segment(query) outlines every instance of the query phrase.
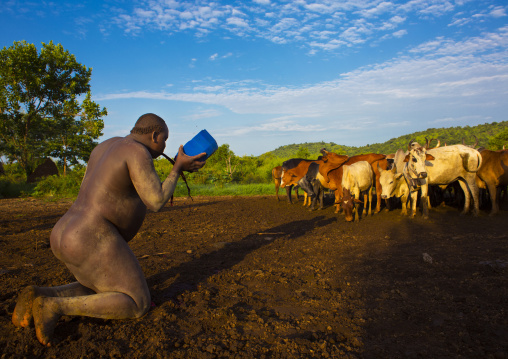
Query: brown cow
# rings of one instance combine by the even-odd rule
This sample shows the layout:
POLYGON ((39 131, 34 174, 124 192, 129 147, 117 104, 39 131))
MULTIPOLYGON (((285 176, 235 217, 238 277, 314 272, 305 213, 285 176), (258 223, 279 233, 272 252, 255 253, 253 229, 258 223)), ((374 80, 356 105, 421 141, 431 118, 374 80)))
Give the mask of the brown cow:
POLYGON ((482 188, 487 188, 489 193, 492 205, 491 216, 499 212, 499 194, 503 185, 505 188, 508 184, 508 150, 494 151, 485 149, 480 152, 482 159, 482 164, 477 173, 477 179, 479 178, 484 184, 480 182, 482 188))
MULTIPOLYGON (((333 158, 337 155, 324 149, 322 151, 324 160, 326 161, 325 165, 320 166, 319 170, 325 181, 328 183, 329 188, 335 191, 335 203, 339 204, 343 195, 342 186, 342 180, 343 170, 342 166, 330 170, 330 166, 327 166, 326 163, 333 162, 333 158)), ((379 212, 381 208, 381 196, 382 188, 379 180, 380 175, 377 164, 383 169, 387 169, 388 163, 386 156, 387 155, 370 153, 372 154, 365 154, 353 156, 343 163, 345 165, 349 165, 361 161, 366 161, 370 163, 375 174, 376 193, 377 201, 375 213, 379 212)), ((340 210, 340 206, 338 205, 336 210, 336 214, 340 210)))

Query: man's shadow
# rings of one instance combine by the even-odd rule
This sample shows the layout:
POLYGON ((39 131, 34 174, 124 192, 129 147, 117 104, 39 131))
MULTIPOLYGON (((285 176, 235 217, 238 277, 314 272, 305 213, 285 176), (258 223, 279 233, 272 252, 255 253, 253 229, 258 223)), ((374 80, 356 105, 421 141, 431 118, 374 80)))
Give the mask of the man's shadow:
POLYGON ((325 218, 323 215, 312 219, 295 221, 266 229, 259 233, 250 234, 239 240, 235 240, 231 237, 232 242, 224 244, 224 246, 214 251, 210 252, 162 272, 155 274, 147 279, 148 284, 151 289, 153 299, 159 304, 166 301, 173 300, 180 294, 186 291, 195 291, 200 283, 204 283, 210 277, 223 270, 229 269, 242 261, 246 255, 255 251, 260 248, 273 242, 279 238, 284 238, 284 240, 293 240, 304 235, 308 232, 316 228, 325 226, 337 220, 336 218, 325 218), (176 279, 166 287, 163 283, 176 276, 176 279))

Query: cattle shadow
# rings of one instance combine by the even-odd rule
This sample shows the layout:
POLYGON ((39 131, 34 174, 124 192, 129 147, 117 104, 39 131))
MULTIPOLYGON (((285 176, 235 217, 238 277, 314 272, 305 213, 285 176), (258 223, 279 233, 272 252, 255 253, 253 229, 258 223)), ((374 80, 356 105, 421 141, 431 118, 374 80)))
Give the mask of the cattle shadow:
POLYGON ((453 357, 454 350, 468 352, 471 357, 488 357, 495 354, 497 348, 508 348, 508 342, 503 337, 506 332, 506 322, 497 315, 505 309, 505 281, 506 269, 498 272, 483 263, 495 263, 496 258, 505 258, 508 253, 506 246, 508 223, 499 217, 461 215, 453 208, 430 211, 430 220, 397 218, 397 224, 386 231, 389 244, 364 257, 360 264, 351 269, 351 274, 361 283, 367 320, 364 327, 363 352, 365 358, 453 357))
POLYGON ((239 240, 228 243, 221 248, 164 271, 151 276, 147 280, 148 284, 151 289, 152 297, 158 302, 162 303, 170 300, 174 300, 180 294, 187 291, 195 291, 200 283, 206 282, 207 279, 221 271, 229 269, 239 263, 249 254, 281 238, 285 241, 292 240, 306 235, 308 232, 320 227, 336 222, 336 218, 326 218, 322 215, 308 220, 302 220, 294 221, 263 230, 263 233, 253 233, 246 236, 239 240), (167 286, 162 288, 155 288, 153 287, 171 279, 176 278, 174 282, 167 286), (269 237, 264 233, 270 233, 269 237))

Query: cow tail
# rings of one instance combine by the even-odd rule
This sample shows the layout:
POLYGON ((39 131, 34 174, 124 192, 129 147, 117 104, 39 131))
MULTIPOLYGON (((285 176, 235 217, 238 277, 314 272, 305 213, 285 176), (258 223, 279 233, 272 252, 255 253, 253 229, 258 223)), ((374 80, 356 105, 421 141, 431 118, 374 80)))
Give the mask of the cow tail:
POLYGON ((470 168, 469 164, 469 160, 471 156, 471 154, 469 153, 467 153, 461 156, 463 161, 463 165, 464 169, 468 172, 476 172, 481 168, 482 162, 482 157, 480 153, 476 153, 476 161, 474 161, 478 164, 474 167, 476 168, 470 168))

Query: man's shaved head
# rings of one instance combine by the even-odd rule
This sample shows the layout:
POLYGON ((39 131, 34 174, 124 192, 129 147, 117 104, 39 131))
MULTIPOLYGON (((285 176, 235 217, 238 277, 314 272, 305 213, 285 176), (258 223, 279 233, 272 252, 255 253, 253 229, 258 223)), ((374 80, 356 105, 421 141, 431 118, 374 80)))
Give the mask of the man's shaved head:
POLYGON ((167 126, 164 120, 160 117, 152 113, 148 113, 143 115, 139 117, 134 126, 130 132, 137 134, 144 134, 151 133, 155 131, 158 132, 162 132, 167 131, 167 126))

